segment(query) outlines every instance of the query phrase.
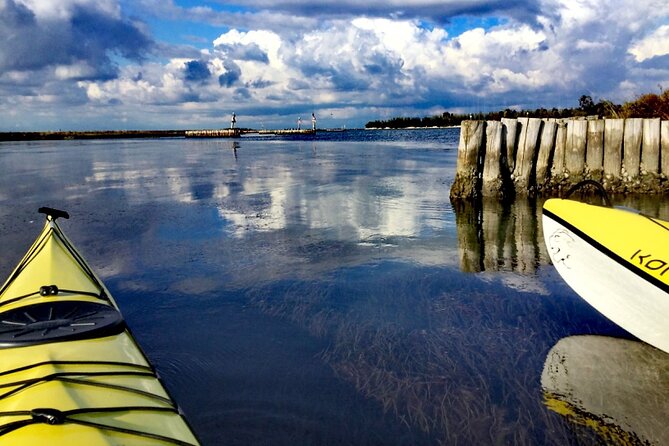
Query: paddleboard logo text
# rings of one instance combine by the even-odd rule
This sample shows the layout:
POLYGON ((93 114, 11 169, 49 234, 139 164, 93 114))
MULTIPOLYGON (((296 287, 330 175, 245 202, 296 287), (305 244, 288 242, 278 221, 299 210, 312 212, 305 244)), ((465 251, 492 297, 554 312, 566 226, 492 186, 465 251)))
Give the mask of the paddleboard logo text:
POLYGON ((646 254, 640 249, 633 254, 630 258, 634 263, 638 262, 638 265, 648 270, 656 272, 661 270, 660 276, 664 275, 669 269, 669 262, 655 257, 651 253, 646 254))

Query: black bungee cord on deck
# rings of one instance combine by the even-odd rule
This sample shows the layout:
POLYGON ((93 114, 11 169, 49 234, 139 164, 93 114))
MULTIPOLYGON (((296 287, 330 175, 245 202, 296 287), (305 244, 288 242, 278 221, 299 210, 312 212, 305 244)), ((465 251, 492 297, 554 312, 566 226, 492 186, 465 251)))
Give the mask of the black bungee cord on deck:
POLYGON ((593 186, 599 194, 603 200, 606 207, 613 207, 610 199, 607 192, 604 188, 601 183, 591 179, 587 179, 581 181, 577 183, 568 190, 565 194, 564 198, 567 199, 573 194, 579 190, 584 188, 588 186, 593 186))

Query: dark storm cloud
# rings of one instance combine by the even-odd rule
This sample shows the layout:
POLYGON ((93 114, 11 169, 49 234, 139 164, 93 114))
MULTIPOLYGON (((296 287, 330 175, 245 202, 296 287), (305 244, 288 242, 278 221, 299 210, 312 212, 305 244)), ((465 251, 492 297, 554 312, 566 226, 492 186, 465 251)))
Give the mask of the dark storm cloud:
POLYGON ((639 67, 646 69, 651 69, 666 70, 669 66, 669 54, 664 55, 656 56, 643 61, 639 63, 639 67))
POLYGON ((31 10, 13 0, 6 0, 0 7, 0 74, 10 71, 35 71, 54 66, 85 63, 92 69, 82 77, 91 80, 102 80, 116 77, 118 69, 111 57, 118 56, 133 60, 141 60, 153 44, 151 39, 134 24, 126 20, 107 16, 98 10, 75 7, 69 17, 39 21, 31 10))
POLYGON ((247 88, 260 89, 269 87, 275 84, 275 82, 270 81, 262 79, 258 79, 251 82, 248 82, 246 85, 247 88))
POLYGON ((218 79, 219 85, 228 88, 234 85, 238 81, 242 74, 241 69, 237 64, 232 61, 224 61, 224 67, 226 72, 220 75, 218 79))
POLYGON ((211 73, 208 67, 206 62, 197 60, 193 60, 186 63, 184 68, 185 74, 185 80, 193 82, 203 82, 211 77, 211 73))
POLYGON ((468 15, 474 16, 499 15, 535 25, 537 15, 547 13, 542 11, 537 0, 519 0, 515 1, 501 0, 447 0, 439 2, 431 1, 407 1, 403 2, 393 1, 369 0, 364 2, 355 0, 341 0, 337 2, 301 0, 276 1, 270 0, 249 0, 243 4, 247 7, 251 7, 307 17, 345 17, 356 16, 379 17, 394 17, 404 19, 418 19, 440 24, 448 23, 453 17, 468 15))

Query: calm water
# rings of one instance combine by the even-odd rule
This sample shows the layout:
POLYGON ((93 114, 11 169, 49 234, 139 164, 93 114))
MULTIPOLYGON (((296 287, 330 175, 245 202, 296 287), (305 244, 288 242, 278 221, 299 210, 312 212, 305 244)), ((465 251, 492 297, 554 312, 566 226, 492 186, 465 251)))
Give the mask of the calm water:
MULTIPOLYGON (((0 244, 0 275, 6 277, 43 225, 36 208, 43 205, 66 209, 73 216, 61 226, 109 287, 134 333, 205 445, 269 445, 596 444, 621 435, 624 440, 666 438, 667 398, 662 397, 652 411, 633 404, 663 394, 656 381, 639 379, 636 356, 654 355, 584 303, 561 280, 548 262, 541 235, 540 204, 519 200, 510 208, 488 200, 478 207, 449 203, 449 188, 454 178, 458 129, 411 131, 350 131, 307 138, 245 137, 235 141, 181 139, 0 143, 0 244), (602 351, 621 353, 610 365, 581 352, 577 346, 606 344, 602 351), (555 366, 551 348, 560 342, 570 362, 567 372, 555 366), (555 388, 567 376, 574 380, 570 394, 560 394, 555 388), (623 397, 630 383, 636 383, 633 399, 623 397), (591 400, 603 406, 599 415, 591 400), (619 422, 613 412, 629 419, 619 422)), ((657 198, 624 203, 667 218, 667 205, 657 198)), ((669 369, 665 356, 656 354, 643 373, 669 369)))

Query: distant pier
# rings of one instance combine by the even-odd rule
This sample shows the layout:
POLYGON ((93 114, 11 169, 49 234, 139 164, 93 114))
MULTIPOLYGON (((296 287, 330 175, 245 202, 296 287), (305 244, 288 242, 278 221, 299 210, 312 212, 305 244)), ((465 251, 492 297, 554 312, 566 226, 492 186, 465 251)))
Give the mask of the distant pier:
POLYGON ((320 130, 312 129, 290 129, 262 130, 231 128, 221 129, 177 130, 122 130, 100 131, 55 131, 33 132, 0 132, 0 141, 64 140, 89 139, 113 139, 138 138, 238 138, 245 134, 284 135, 311 135, 320 130))
POLYGON ((236 138, 241 136, 243 130, 236 128, 232 128, 228 129, 224 129, 202 130, 185 130, 185 138, 236 138))
POLYGON ((134 138, 164 138, 185 137, 185 130, 123 130, 101 131, 97 131, 55 131, 33 132, 0 132, 0 141, 19 141, 42 140, 64 140, 87 139, 111 139, 134 138))
POLYGON ((657 119, 607 119, 587 118, 557 119, 517 118, 498 121, 462 121, 455 180, 450 192, 451 198, 493 197, 506 198, 518 195, 555 195, 584 179, 599 181, 611 193, 669 193, 669 122, 657 119))
POLYGON ((287 129, 269 130, 264 129, 256 132, 259 134, 265 134, 284 135, 307 134, 315 134, 317 130, 311 129, 287 129))

